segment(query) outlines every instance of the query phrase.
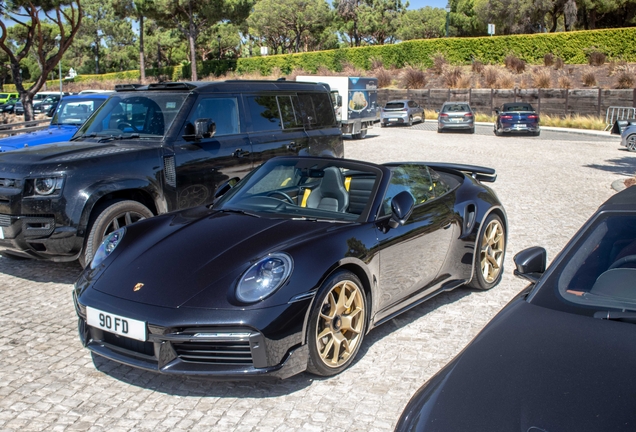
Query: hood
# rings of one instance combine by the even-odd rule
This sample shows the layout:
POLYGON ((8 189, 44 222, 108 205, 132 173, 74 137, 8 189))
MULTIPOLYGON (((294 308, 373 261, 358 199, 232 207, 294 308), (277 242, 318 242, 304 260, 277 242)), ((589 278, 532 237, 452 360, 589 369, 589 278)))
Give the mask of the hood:
POLYGON ((519 300, 503 310, 468 347, 414 396, 403 415, 402 421, 409 416, 399 430, 438 431, 459 431, 464 430, 487 431, 554 432, 571 431, 636 430, 636 375, 633 371, 636 357, 636 324, 603 320, 546 309, 519 300))
POLYGON ((15 135, 7 138, 0 139, 0 152, 3 152, 17 149, 45 144, 68 141, 78 129, 78 126, 62 125, 51 125, 48 129, 24 134, 15 135))
POLYGON ((137 236, 132 226, 124 238, 123 248, 92 287, 97 290, 116 297, 136 302, 175 309, 179 306, 204 307, 215 309, 236 308, 236 303, 227 295, 235 285, 236 279, 256 260, 271 252, 285 250, 285 245, 292 241, 296 242, 317 232, 330 228, 332 224, 261 218, 233 213, 215 212, 193 221, 187 218, 196 211, 186 211, 163 216, 159 224, 155 224, 146 234, 137 236), (207 289, 204 300, 200 295, 191 305, 188 301, 207 289), (132 290, 139 283, 144 283, 143 288, 137 291, 132 290))
POLYGON ((82 141, 76 142, 61 142, 19 149, 4 153, 0 153, 0 173, 7 172, 18 172, 26 170, 30 173, 34 172, 34 165, 39 164, 53 164, 57 165, 72 161, 87 159, 108 155, 139 150, 140 146, 132 143, 119 141, 113 142, 101 143, 82 141))

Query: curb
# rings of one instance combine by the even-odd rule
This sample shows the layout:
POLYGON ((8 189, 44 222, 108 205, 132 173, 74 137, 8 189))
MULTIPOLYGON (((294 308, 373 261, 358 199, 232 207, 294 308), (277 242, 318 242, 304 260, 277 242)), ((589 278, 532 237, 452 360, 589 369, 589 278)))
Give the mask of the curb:
MULTIPOLYGON (((545 126, 541 126, 541 130, 549 131, 562 132, 566 132, 576 134, 588 135, 601 136, 607 138, 617 137, 615 138, 620 141, 620 135, 613 135, 608 131, 589 130, 583 129, 566 128, 558 127, 545 126)), ((475 122, 476 125, 489 126, 494 127, 494 123, 486 122, 475 122)))

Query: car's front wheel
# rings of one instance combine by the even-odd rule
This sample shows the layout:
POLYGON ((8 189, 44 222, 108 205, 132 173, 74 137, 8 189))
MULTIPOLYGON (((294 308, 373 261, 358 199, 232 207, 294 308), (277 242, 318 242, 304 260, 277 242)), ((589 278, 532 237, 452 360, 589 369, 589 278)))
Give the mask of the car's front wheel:
POLYGON ((636 134, 631 134, 633 135, 629 135, 626 141, 627 146, 626 146, 628 150, 632 152, 636 152, 636 134))
POLYGON ((477 255, 474 261, 474 274, 470 286, 481 290, 487 290, 498 284, 502 277, 505 254, 506 242, 506 238, 505 227, 500 217, 495 214, 491 213, 486 219, 482 225, 480 232, 476 251, 477 255))
POLYGON ((343 371, 352 363, 361 346, 367 326, 367 305, 366 296, 361 283, 356 275, 348 271, 340 271, 328 278, 323 284, 319 292, 309 318, 308 331, 308 339, 309 357, 307 369, 310 373, 321 376, 333 376, 343 371))
POLYGON ((91 216, 91 221, 84 249, 80 257, 80 263, 84 268, 90 263, 93 257, 103 240, 105 236, 122 227, 146 218, 152 217, 153 213, 145 206, 138 202, 130 200, 118 200, 105 203, 96 208, 91 216))

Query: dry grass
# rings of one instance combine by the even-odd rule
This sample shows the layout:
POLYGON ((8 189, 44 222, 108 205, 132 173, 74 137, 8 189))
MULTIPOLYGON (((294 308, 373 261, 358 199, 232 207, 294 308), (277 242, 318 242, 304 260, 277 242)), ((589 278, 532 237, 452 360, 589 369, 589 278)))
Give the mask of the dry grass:
POLYGON ((636 177, 632 177, 624 181, 624 183, 626 187, 630 187, 636 185, 636 177))
POLYGON ((392 83, 393 77, 393 73, 381 67, 373 69, 373 74, 378 80, 378 88, 384 88, 389 87, 392 83))
POLYGON ((499 69, 494 66, 486 66, 482 74, 484 86, 487 88, 496 88, 498 79, 500 73, 499 69))
POLYGON ((617 89, 627 89, 634 88, 635 83, 634 74, 628 71, 623 71, 618 73, 617 78, 617 89))
POLYGON ((553 54, 552 53, 548 53, 544 55, 544 66, 549 67, 553 66, 555 61, 555 58, 553 54))
POLYGON ((583 73, 582 78, 582 82, 584 86, 588 87, 592 87, 597 85, 597 81, 595 73, 591 70, 588 70, 583 73))
POLYGON ((448 63, 443 54, 439 53, 437 53, 432 58, 433 62, 432 71, 438 75, 441 75, 443 72, 448 63))
POLYGON ((425 73, 421 69, 411 66, 409 66, 403 70, 401 76, 401 82, 403 87, 407 89, 420 89, 425 87, 427 82, 425 73))
POLYGON ((532 74, 532 83, 535 88, 552 88, 552 79, 550 71, 547 69, 539 68, 535 68, 532 74))
POLYGON ((459 84, 462 79, 463 72, 461 67, 457 66, 453 67, 446 67, 442 73, 446 86, 450 88, 460 88, 459 84))
POLYGON ((566 75, 562 75, 558 77, 557 84, 559 88, 564 89, 569 89, 573 88, 573 84, 571 78, 566 75))
POLYGON ((557 57, 555 61, 554 66, 555 70, 562 70, 564 67, 564 61, 561 57, 557 57))
POLYGON ((347 76, 352 76, 357 77, 364 76, 364 71, 349 62, 343 62, 342 65, 342 75, 347 76))
POLYGON ((484 72, 485 66, 481 61, 477 60, 476 60, 472 62, 471 69, 473 73, 481 74, 484 72))
POLYGON ((495 88, 503 89, 507 89, 514 88, 515 86, 515 81, 511 74, 509 72, 503 71, 498 76, 496 82, 496 86, 495 88))
POLYGON ((603 53, 599 51, 591 51, 588 55, 588 61, 589 65, 594 66, 600 66, 604 64, 606 60, 606 55, 603 53))
POLYGON ((519 58, 511 54, 505 57, 504 63, 506 68, 512 72, 519 74, 524 72, 526 67, 526 62, 519 58))
POLYGON ((571 115, 564 117, 556 116, 552 116, 545 114, 541 114, 540 119, 540 124, 543 126, 548 126, 569 128, 573 128, 593 130, 604 130, 605 126, 606 126, 604 118, 594 116, 580 115, 571 115))

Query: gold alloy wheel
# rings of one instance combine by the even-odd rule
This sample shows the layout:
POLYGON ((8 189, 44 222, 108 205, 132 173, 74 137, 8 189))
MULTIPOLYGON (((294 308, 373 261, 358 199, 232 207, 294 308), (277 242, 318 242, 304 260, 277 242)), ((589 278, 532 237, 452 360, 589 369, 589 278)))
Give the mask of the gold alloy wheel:
POLYGON ((498 219, 493 219, 487 226, 484 231, 481 243, 480 259, 481 263, 481 268, 483 279, 488 283, 494 282, 500 274, 503 262, 505 247, 505 241, 503 227, 498 219))
POLYGON ((352 281, 344 280, 333 286, 321 306, 316 329, 316 342, 319 355, 326 366, 334 368, 341 366, 356 352, 357 346, 362 341, 365 315, 363 293, 360 287, 352 281))

